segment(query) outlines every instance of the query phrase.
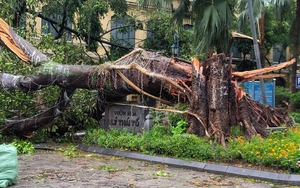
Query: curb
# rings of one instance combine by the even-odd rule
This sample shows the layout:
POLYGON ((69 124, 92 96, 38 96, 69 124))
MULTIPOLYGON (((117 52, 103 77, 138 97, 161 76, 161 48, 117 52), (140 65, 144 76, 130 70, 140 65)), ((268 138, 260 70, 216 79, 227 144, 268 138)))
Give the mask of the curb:
POLYGON ((84 144, 79 144, 78 148, 83 151, 97 153, 105 155, 109 155, 113 156, 124 157, 137 160, 147 161, 155 163, 164 164, 176 167, 189 169, 197 171, 224 175, 229 176, 234 176, 244 178, 256 179, 281 184, 291 185, 296 186, 300 186, 300 175, 292 174, 283 174, 264 171, 250 169, 246 168, 236 167, 199 162, 188 161, 177 159, 165 157, 154 156, 143 154, 131 152, 122 151, 113 149, 88 146, 84 144))

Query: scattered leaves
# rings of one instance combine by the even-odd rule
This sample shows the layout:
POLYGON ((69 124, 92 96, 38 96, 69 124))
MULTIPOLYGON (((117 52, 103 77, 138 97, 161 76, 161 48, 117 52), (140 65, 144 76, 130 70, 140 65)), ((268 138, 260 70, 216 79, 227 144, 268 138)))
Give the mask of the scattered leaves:
POLYGON ((100 165, 98 169, 101 170, 105 170, 110 173, 118 172, 119 170, 117 168, 109 166, 104 165, 100 165))
POLYGON ((157 176, 168 177, 169 175, 169 174, 161 170, 157 172, 152 174, 153 176, 157 176))

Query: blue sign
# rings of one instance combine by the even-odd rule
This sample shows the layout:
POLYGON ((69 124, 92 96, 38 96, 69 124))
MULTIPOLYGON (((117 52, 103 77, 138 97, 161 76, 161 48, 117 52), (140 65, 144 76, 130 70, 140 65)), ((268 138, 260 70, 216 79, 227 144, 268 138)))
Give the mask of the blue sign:
MULTIPOLYGON (((244 82, 243 85, 244 91, 249 94, 251 98, 258 101, 263 104, 262 92, 261 91, 260 82, 258 81, 251 81, 247 82, 244 82)), ((275 78, 273 82, 266 82, 264 83, 265 87, 265 92, 267 104, 273 107, 275 106, 275 78)))
POLYGON ((296 77, 296 88, 299 89, 300 89, 300 74, 297 74, 296 77))

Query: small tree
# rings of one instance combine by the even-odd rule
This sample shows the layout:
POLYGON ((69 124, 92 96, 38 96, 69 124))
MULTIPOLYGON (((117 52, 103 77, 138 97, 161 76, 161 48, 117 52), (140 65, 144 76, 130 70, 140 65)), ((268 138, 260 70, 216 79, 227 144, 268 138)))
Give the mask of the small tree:
POLYGON ((147 37, 144 41, 142 47, 146 49, 157 51, 167 55, 171 55, 171 47, 174 42, 174 35, 177 30, 179 34, 180 57, 187 59, 191 59, 191 57, 197 57, 199 58, 203 56, 199 53, 195 53, 194 43, 193 38, 194 40, 194 30, 191 28, 185 28, 182 26, 177 26, 172 18, 172 14, 163 10, 157 10, 150 13, 149 18, 146 22, 147 37))
POLYGON ((241 71, 252 70, 256 68, 256 63, 250 59, 248 59, 247 60, 246 55, 252 54, 251 53, 253 49, 253 44, 252 40, 246 39, 235 38, 234 41, 233 45, 236 47, 237 47, 239 53, 242 53, 243 57, 242 61, 238 62, 236 65, 236 69, 237 71, 241 71))

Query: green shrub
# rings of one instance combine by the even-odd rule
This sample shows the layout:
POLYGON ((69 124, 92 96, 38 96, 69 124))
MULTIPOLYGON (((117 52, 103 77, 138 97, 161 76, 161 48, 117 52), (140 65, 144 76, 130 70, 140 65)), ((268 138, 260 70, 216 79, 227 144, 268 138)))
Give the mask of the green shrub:
POLYGON ((287 88, 286 88, 279 86, 275 88, 275 106, 278 107, 286 107, 286 106, 283 102, 283 101, 290 102, 290 99, 292 95, 291 91, 287 88))
POLYGON ((16 139, 10 144, 16 147, 18 154, 30 154, 35 152, 35 149, 32 143, 27 141, 21 140, 16 140, 16 139))
POLYGON ((38 130, 37 130, 36 134, 35 134, 30 138, 27 140, 33 143, 45 143, 48 139, 50 136, 48 131, 47 128, 42 128, 38 130))
POLYGON ((151 130, 150 129, 149 134, 153 137, 171 136, 172 135, 171 128, 168 126, 160 125, 156 125, 154 126, 153 126, 151 130))
MULTIPOLYGON (((168 113, 168 119, 169 123, 171 126, 175 126, 176 127, 178 122, 185 119, 185 115, 184 114, 176 113, 170 112, 172 113, 168 113)), ((175 105, 174 108, 175 110, 184 111, 188 108, 187 104, 186 104, 179 103, 175 105)))
POLYGON ((292 93, 291 92, 288 88, 283 88, 285 87, 278 86, 275 90, 275 106, 278 107, 286 107, 286 103, 285 105, 284 101, 295 105, 296 109, 300 109, 300 92, 292 93))
POLYGON ((296 110, 297 109, 300 109, 300 92, 295 92, 297 93, 294 93, 291 95, 290 102, 295 105, 296 110))
POLYGON ((156 124, 163 124, 162 118, 166 117, 166 114, 165 113, 160 111, 150 110, 150 113, 153 117, 153 122, 156 124))
POLYGON ((181 120, 177 122, 177 126, 174 127, 173 125, 172 128, 171 132, 175 135, 184 133, 188 127, 188 122, 185 121, 181 119, 181 120))
POLYGON ((102 129, 93 130, 89 130, 84 140, 84 143, 89 144, 95 144, 101 147, 115 148, 123 150, 136 151, 147 154, 158 155, 198 161, 205 161, 226 162, 240 160, 254 165, 258 165, 285 170, 295 169, 292 171, 297 173, 300 169, 296 164, 296 162, 300 157, 300 152, 299 148, 300 142, 300 129, 297 127, 289 128, 283 131, 272 132, 268 138, 263 138, 259 136, 248 139, 242 134, 237 126, 232 126, 232 131, 235 135, 228 139, 227 146, 226 148, 208 139, 189 134, 172 134, 170 127, 162 126, 155 126, 148 132, 143 132, 141 135, 134 132, 129 132, 125 130, 115 130, 113 129, 106 131, 102 129))
MULTIPOLYGON (((0 118, 0 130, 5 124, 4 119, 17 119, 31 117, 41 112, 44 107, 50 107, 55 104, 60 92, 59 87, 48 87, 36 92, 29 92, 25 93, 17 90, 9 90, 0 88, 0 99, 1 103, 0 118)), ((51 134, 51 136, 58 132, 62 135, 66 131, 72 132, 69 129, 71 124, 73 130, 86 128, 86 126, 91 126, 91 118, 87 118, 87 111, 96 104, 97 95, 97 91, 90 91, 81 89, 77 89, 70 103, 62 115, 55 119, 52 124, 60 129, 52 130, 50 134, 42 134, 44 136, 36 135, 40 137, 36 139, 39 142, 44 142, 51 134)), ((61 40, 53 40, 52 35, 41 35, 39 40, 33 39, 36 37, 36 33, 26 32, 23 29, 23 34, 26 34, 26 38, 29 39, 29 42, 38 47, 41 52, 51 50, 51 60, 63 64, 70 64, 76 62, 85 62, 85 64, 93 64, 88 57, 82 55, 83 49, 80 45, 73 45, 62 38, 61 40)), ((18 75, 26 75, 33 72, 35 72, 39 69, 23 63, 14 55, 10 52, 2 49, 0 60, 0 67, 1 71, 5 71, 7 73, 18 75)))
POLYGON ((245 161, 253 164, 257 164, 269 167, 274 167, 286 170, 290 169, 291 167, 299 170, 299 167, 296 166, 296 162, 300 157, 300 152, 298 148, 300 141, 300 132, 298 128, 290 128, 284 131, 278 131, 272 132, 268 138, 263 138, 259 136, 254 137, 249 140, 242 136, 240 136, 234 139, 230 139, 228 144, 228 148, 229 156, 235 159, 241 159, 245 161))
POLYGON ((129 132, 125 130, 109 129, 111 130, 106 131, 102 129, 88 131, 84 140, 84 143, 89 144, 96 144, 101 147, 110 148, 116 148, 124 150, 137 151, 147 154, 170 156, 181 158, 195 159, 200 161, 205 160, 211 159, 213 157, 213 153, 211 147, 204 139, 200 138, 195 135, 183 134, 177 134, 173 135, 171 131, 170 127, 162 126, 154 126, 149 132, 145 132, 141 134, 138 134, 134 132, 129 132))
POLYGON ((289 114, 292 116, 297 124, 300 124, 300 113, 296 112, 290 112, 289 114))

